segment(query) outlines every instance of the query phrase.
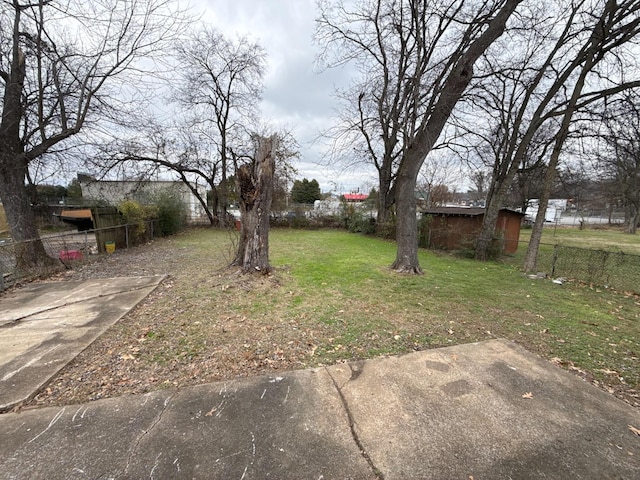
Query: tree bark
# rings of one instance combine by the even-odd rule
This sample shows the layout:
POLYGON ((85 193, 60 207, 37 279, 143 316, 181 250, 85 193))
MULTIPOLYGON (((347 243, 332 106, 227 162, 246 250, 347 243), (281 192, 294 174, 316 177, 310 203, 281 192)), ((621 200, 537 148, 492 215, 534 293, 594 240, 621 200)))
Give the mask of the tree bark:
POLYGON ((423 273, 419 263, 418 254, 417 209, 415 196, 415 192, 417 179, 417 173, 410 171, 401 171, 397 180, 397 229, 396 237, 397 247, 397 253, 396 258, 391 268, 400 273, 419 274, 423 273))
POLYGON ((557 156, 554 165, 550 165, 547 171, 542 194, 539 200, 538 210, 536 216, 529 243, 523 265, 524 272, 534 272, 537 268, 537 258, 546 216, 546 212, 552 188, 556 175, 555 167, 557 164, 557 156))
POLYGON ((632 234, 637 234, 637 228, 639 221, 639 210, 636 206, 632 206, 631 211, 629 217, 629 222, 625 233, 632 234))
POLYGON ((0 197, 3 203, 12 238, 15 243, 14 249, 16 260, 16 268, 18 272, 44 273, 49 269, 55 266, 59 263, 47 254, 37 229, 35 215, 30 204, 25 183, 26 165, 20 161, 20 155, 12 153, 13 148, 7 148, 8 142, 0 136, 0 197))
POLYGON ((243 273, 259 272, 267 275, 271 270, 269 259, 269 221, 273 191, 273 185, 275 165, 275 156, 277 136, 274 135, 268 138, 260 137, 257 142, 256 155, 252 162, 239 167, 236 172, 236 184, 239 198, 241 217, 240 239, 236 256, 231 265, 241 267, 243 273))
POLYGON ((226 175, 227 165, 226 154, 223 154, 223 157, 221 171, 222 178, 219 184, 218 191, 218 203, 215 210, 218 222, 221 226, 226 227, 229 222, 229 218, 227 206, 228 202, 228 196, 227 173, 226 175))
POLYGON ((379 177, 379 188, 378 197, 376 201, 377 216, 376 219, 376 230, 378 234, 385 235, 389 234, 391 226, 395 216, 393 207, 394 203, 394 191, 393 191, 390 178, 387 179, 384 175, 380 174, 379 177))
MULTIPOLYGON (((485 212, 479 234, 476 240, 475 255, 475 259, 481 261, 487 261, 489 257, 489 249, 494 239, 496 225, 500 210, 504 204, 505 198, 520 166, 525 144, 527 145, 528 140, 523 141, 511 160, 495 167, 493 173, 490 186, 488 190, 485 212)), ((531 132, 527 133, 530 137, 531 132)))
POLYGON ((397 257, 391 268, 399 272, 422 272, 418 260, 418 240, 415 191, 419 170, 441 133, 454 108, 472 79, 474 65, 477 60, 504 31, 507 21, 522 0, 507 0, 502 8, 488 24, 486 29, 460 56, 446 79, 442 88, 438 94, 438 99, 428 120, 419 130, 414 141, 407 150, 398 170, 396 182, 397 250, 397 257))
MULTIPOLYGON (((16 267, 18 271, 44 270, 56 265, 56 261, 47 255, 37 229, 34 212, 31 208, 25 182, 27 174, 28 162, 21 140, 20 122, 23 114, 22 93, 26 73, 25 68, 25 57, 15 40, 11 68, 5 79, 2 114, 0 125, 0 199, 3 203, 12 238, 15 243, 16 267)), ((15 22, 16 36, 19 23, 19 12, 17 12, 15 22)))
POLYGON ((209 211, 208 216, 210 215, 211 226, 218 224, 219 216, 218 209, 219 201, 219 197, 217 189, 212 181, 209 185, 211 189, 210 208, 206 209, 209 211))
POLYGON ((489 250, 494 239, 495 233, 495 229, 502 202, 504 198, 504 193, 490 198, 489 202, 486 206, 481 229, 476 241, 475 255, 475 259, 481 261, 487 261, 489 258, 489 250))

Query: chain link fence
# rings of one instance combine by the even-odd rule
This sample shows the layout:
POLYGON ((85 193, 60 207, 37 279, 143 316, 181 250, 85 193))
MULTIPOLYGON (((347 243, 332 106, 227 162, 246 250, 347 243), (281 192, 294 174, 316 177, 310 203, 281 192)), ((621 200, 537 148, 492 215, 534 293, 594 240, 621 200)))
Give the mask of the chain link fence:
POLYGON ((538 270, 547 272, 553 278, 562 277, 604 287, 640 294, 640 255, 594 249, 588 249, 570 246, 557 245, 545 247, 541 245, 537 262, 538 270))
POLYGON ((74 231, 55 234, 43 234, 40 238, 47 254, 58 262, 51 266, 37 266, 21 267, 26 263, 19 260, 20 253, 31 249, 21 247, 28 246, 29 242, 15 242, 5 239, 0 239, 0 292, 22 281, 25 281, 44 276, 59 268, 71 268, 75 265, 90 262, 99 255, 112 253, 118 249, 125 249, 148 241, 154 238, 154 220, 140 224, 124 224, 111 227, 78 232, 74 231))

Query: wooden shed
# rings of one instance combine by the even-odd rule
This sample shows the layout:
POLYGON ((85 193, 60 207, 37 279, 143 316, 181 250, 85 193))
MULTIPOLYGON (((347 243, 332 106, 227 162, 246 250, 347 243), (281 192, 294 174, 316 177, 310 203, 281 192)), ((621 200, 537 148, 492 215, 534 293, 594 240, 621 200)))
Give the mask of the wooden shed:
MULTIPOLYGON (((480 231, 485 212, 485 208, 471 207, 437 207, 423 211, 423 217, 429 217, 427 232, 423 232, 428 247, 450 250, 472 247, 480 231)), ((508 209, 500 209, 496 224, 496 232, 502 239, 502 251, 509 254, 517 252, 521 224, 524 214, 508 209)))

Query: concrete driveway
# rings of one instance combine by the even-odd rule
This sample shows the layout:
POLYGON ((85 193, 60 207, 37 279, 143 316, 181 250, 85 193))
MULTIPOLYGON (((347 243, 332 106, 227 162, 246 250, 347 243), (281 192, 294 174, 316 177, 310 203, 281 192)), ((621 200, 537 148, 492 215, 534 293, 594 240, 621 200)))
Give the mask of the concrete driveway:
POLYGON ((0 412, 5 411, 15 405, 34 396, 53 376, 108 328, 116 322, 155 288, 164 277, 154 276, 79 281, 34 283, 0 297, 0 412))

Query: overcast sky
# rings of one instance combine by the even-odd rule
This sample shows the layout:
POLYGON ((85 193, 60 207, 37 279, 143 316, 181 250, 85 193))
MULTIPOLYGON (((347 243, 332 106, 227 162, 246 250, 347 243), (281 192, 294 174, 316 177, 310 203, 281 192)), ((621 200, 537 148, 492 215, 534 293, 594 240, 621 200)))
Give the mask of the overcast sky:
POLYGON ((300 178, 317 179, 323 192, 331 190, 341 193, 347 193, 359 187, 368 189, 376 184, 375 171, 371 168, 366 172, 342 171, 322 166, 322 142, 314 142, 320 131, 330 126, 337 106, 333 94, 335 85, 346 85, 350 80, 343 70, 320 71, 314 63, 318 49, 313 43, 316 11, 315 0, 192 0, 197 11, 204 11, 203 21, 217 28, 229 37, 248 35, 264 47, 268 55, 268 66, 262 104, 262 116, 268 121, 290 129, 300 144, 301 158, 296 164, 300 178))

